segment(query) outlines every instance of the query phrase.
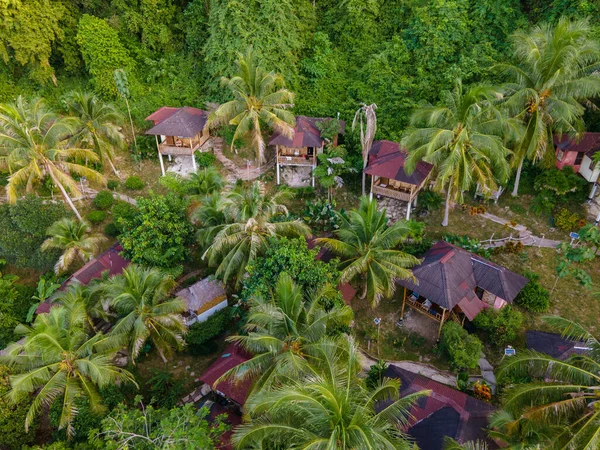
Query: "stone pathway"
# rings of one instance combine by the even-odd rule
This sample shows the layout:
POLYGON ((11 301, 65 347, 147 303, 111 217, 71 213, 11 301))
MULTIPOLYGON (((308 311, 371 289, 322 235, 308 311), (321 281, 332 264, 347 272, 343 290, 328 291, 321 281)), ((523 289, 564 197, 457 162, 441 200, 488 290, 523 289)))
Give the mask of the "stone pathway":
POLYGON ((216 137, 211 139, 211 144, 208 146, 212 146, 214 153, 216 157, 231 174, 227 177, 229 182, 234 183, 238 179, 245 180, 243 181, 253 180, 259 177, 272 168, 275 164, 275 160, 273 158, 264 165, 259 167, 241 168, 239 166, 224 155, 222 150, 224 142, 222 138, 216 137))
POLYGON ((377 204, 378 210, 386 209, 386 215, 391 223, 401 220, 407 219, 406 218, 407 207, 408 203, 403 201, 382 196, 379 198, 377 198, 377 204))
MULTIPOLYGON (((514 226, 510 225, 510 221, 488 213, 484 213, 479 216, 502 225, 509 224, 510 228, 514 229, 518 234, 518 236, 512 238, 512 240, 521 242, 525 246, 533 246, 549 248, 556 248, 563 242, 561 241, 547 239, 533 235, 525 226, 518 224, 514 226)), ((511 239, 505 239, 481 241, 482 246, 489 248, 502 246, 511 239)))

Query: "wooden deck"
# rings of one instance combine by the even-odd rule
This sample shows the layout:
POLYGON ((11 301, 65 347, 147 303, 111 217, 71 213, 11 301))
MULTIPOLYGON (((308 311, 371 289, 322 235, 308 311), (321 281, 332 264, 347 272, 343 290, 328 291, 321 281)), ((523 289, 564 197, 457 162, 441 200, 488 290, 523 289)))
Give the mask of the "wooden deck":
POLYGON ((316 165, 313 157, 309 157, 308 159, 303 156, 292 156, 278 155, 278 162, 280 165, 295 166, 311 166, 316 165))
POLYGON ((196 151, 200 149, 208 140, 209 136, 207 135, 193 141, 192 147, 185 144, 180 146, 170 145, 165 142, 159 143, 158 147, 159 151, 162 155, 181 156, 190 156, 196 151))
MULTIPOLYGON (((419 299, 417 300, 410 296, 407 296, 406 300, 406 304, 419 312, 436 321, 440 323, 443 317, 442 313, 437 311, 432 307, 433 305, 429 306, 425 306, 425 303, 419 299)), ((446 319, 449 315, 449 313, 446 313, 446 319)))
POLYGON ((411 193, 404 191, 397 190, 389 187, 383 187, 375 184, 372 188, 373 195, 380 195, 408 202, 412 201, 411 193))

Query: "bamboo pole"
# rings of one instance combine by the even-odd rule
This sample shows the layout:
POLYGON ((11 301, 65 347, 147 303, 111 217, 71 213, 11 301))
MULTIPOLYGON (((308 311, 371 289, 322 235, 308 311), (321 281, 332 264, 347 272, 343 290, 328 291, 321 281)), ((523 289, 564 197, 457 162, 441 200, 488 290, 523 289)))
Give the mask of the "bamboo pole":
POLYGON ((438 341, 441 335, 442 328, 444 323, 446 311, 446 308, 442 308, 443 312, 442 313, 442 319, 440 322, 440 324, 438 332, 438 341))
POLYGON ((403 301, 401 311, 401 315, 400 319, 402 319, 404 314, 406 298, 407 296, 407 290, 405 286, 404 288, 403 301))

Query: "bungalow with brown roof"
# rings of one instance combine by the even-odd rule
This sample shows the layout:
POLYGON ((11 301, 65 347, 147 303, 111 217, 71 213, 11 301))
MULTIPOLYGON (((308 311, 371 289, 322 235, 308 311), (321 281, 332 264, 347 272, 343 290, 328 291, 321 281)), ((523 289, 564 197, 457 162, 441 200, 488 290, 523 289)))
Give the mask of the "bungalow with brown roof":
POLYGON ((444 323, 448 320, 454 320, 463 326, 465 319, 471 321, 484 309, 491 307, 499 310, 508 303, 512 303, 514 299, 530 280, 488 260, 444 241, 438 241, 431 249, 424 254, 422 263, 412 268, 416 282, 410 279, 398 280, 397 284, 404 287, 404 295, 400 317, 404 317, 405 304, 439 323, 438 338, 444 323))
POLYGON ((164 163, 162 156, 167 155, 170 161, 172 156, 191 156, 194 172, 196 169, 196 164, 194 154, 210 137, 207 124, 208 118, 206 111, 195 108, 185 106, 180 108, 166 107, 162 107, 145 119, 153 122, 155 126, 148 130, 145 134, 150 135, 155 135, 162 175, 165 175, 164 163))
POLYGON ((411 205, 416 206, 418 192, 425 186, 433 166, 421 160, 412 174, 408 175, 404 169, 407 153, 405 149, 401 149, 399 143, 386 140, 374 141, 368 155, 368 164, 364 171, 367 175, 371 175, 371 185, 370 198, 375 194, 408 202, 407 214, 406 219, 410 219, 411 205))
MULTIPOLYGON (((276 131, 270 139, 269 144, 276 146, 276 164, 277 184, 280 185, 280 168, 284 167, 294 166, 307 167, 311 168, 311 184, 314 188, 314 176, 312 173, 317 164, 317 155, 323 152, 326 141, 322 136, 317 124, 326 121, 334 119, 329 118, 315 118, 303 116, 297 116, 292 139, 276 131)), ((344 134, 345 122, 340 121, 341 129, 341 133, 344 134)), ((337 144, 337 135, 333 141, 337 144)))
POLYGON ((226 307, 228 303, 226 293, 221 282, 215 279, 205 278, 188 287, 183 288, 176 293, 176 297, 182 298, 186 303, 188 311, 186 318, 186 325, 190 325, 195 322, 203 322, 216 312, 226 307))

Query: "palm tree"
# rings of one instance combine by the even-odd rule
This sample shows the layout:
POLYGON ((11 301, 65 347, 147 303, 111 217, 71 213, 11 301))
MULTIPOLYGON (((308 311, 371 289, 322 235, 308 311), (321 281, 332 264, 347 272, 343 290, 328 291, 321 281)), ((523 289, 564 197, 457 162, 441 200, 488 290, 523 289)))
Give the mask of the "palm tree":
POLYGON ((347 450, 356 449, 409 449, 413 448, 399 428, 406 425, 410 409, 413 403, 430 392, 422 391, 399 398, 400 380, 385 379, 370 389, 359 376, 358 350, 350 338, 340 338, 337 349, 333 346, 323 346, 321 369, 299 379, 290 379, 272 390, 262 391, 250 396, 245 405, 250 419, 249 423, 240 426, 235 429, 232 440, 236 448, 245 449, 250 448, 333 449, 347 450))
POLYGON ((406 221, 399 221, 388 227, 385 209, 381 211, 377 211, 377 202, 366 197, 361 197, 359 209, 348 212, 347 217, 340 214, 340 228, 336 230, 337 238, 317 238, 317 243, 331 250, 342 258, 340 268, 342 272, 341 282, 348 282, 361 278, 364 285, 363 299, 366 296, 374 308, 379 302, 382 297, 391 297, 395 290, 396 280, 409 278, 413 276, 409 268, 419 263, 418 258, 397 249, 398 245, 406 239, 412 229, 406 221))
POLYGON ((285 82, 282 76, 273 72, 266 72, 258 66, 257 61, 251 48, 245 55, 240 55, 238 62, 238 74, 231 78, 222 78, 221 83, 231 91, 234 99, 221 105, 209 115, 209 126, 216 126, 228 124, 236 127, 231 146, 232 150, 237 139, 250 136, 255 150, 258 163, 262 164, 266 161, 265 152, 265 144, 261 128, 263 124, 285 136, 292 137, 295 123, 295 117, 288 109, 293 106, 294 94, 285 88, 285 82))
POLYGON ((597 406, 598 392, 600 388, 600 341, 579 324, 560 317, 548 316, 542 319, 566 338, 576 341, 585 341, 584 345, 590 349, 588 353, 579 355, 575 354, 564 361, 555 359, 547 355, 531 351, 523 351, 505 361, 501 366, 499 372, 500 378, 521 379, 530 378, 534 381, 511 386, 506 393, 503 406, 509 417, 515 418, 512 422, 504 420, 502 428, 514 430, 550 429, 553 427, 561 431, 544 434, 550 438, 546 442, 542 442, 543 448, 552 449, 576 448, 582 450, 591 450, 600 447, 600 410, 597 406))
POLYGON ((7 154, 0 161, 11 172, 6 189, 9 203, 16 203, 19 191, 23 189, 28 193, 33 192, 35 186, 48 177, 60 191, 65 201, 71 208, 79 220, 83 220, 71 199, 68 192, 76 196, 82 195, 77 182, 73 179, 72 174, 84 176, 93 181, 104 184, 106 179, 98 172, 73 160, 82 160, 94 162, 100 160, 92 150, 69 147, 65 142, 76 130, 74 119, 58 117, 41 99, 28 102, 20 95, 14 104, 0 104, 0 149, 7 154))
POLYGON ((115 175, 120 176, 114 164, 115 156, 115 148, 122 149, 125 143, 125 139, 120 125, 123 121, 123 117, 112 104, 104 102, 93 94, 74 91, 63 98, 68 111, 76 120, 76 130, 72 138, 73 142, 80 146, 94 150, 104 165, 109 165, 115 175))
POLYGON ((444 445, 443 449, 446 450, 487 450, 488 448, 486 441, 467 441, 464 445, 459 443, 453 439, 448 436, 444 437, 444 445))
POLYGON ((55 265, 54 270, 57 275, 65 271, 78 259, 85 263, 96 256, 105 237, 98 234, 90 234, 90 226, 86 223, 82 221, 79 222, 69 218, 63 218, 53 223, 48 229, 46 234, 50 237, 43 242, 41 248, 44 251, 52 249, 61 249, 63 253, 55 265))
POLYGON ((322 339, 337 328, 350 326, 353 316, 352 309, 345 305, 336 305, 326 310, 322 300, 332 287, 327 285, 322 291, 309 294, 303 293, 287 273, 281 273, 271 298, 250 298, 250 307, 247 322, 244 328, 247 334, 231 337, 228 341, 237 343, 243 348, 253 353, 254 357, 227 372, 222 378, 247 379, 255 379, 253 391, 268 389, 278 380, 285 378, 297 378, 301 374, 310 370, 310 361, 322 339))
POLYGON ((550 162, 554 157, 553 134, 568 134, 574 137, 579 135, 584 126, 582 117, 585 109, 582 103, 587 104, 600 93, 600 77, 597 72, 600 61, 600 46, 587 20, 571 21, 562 17, 555 26, 548 24, 536 25, 530 32, 518 31, 512 36, 515 64, 499 66, 514 80, 505 87, 509 97, 505 105, 511 115, 522 121, 525 126, 525 132, 515 150, 515 165, 518 167, 512 196, 517 196, 523 160, 527 159, 534 161, 543 160, 550 162))
POLYGON ((224 204, 224 215, 228 223, 203 229, 198 236, 200 242, 206 244, 211 243, 201 258, 208 258, 209 265, 218 266, 215 274, 226 282, 234 278, 238 284, 246 270, 246 266, 265 251, 270 237, 306 237, 310 235, 310 230, 306 224, 299 220, 279 222, 274 220, 277 214, 287 214, 287 208, 278 202, 288 195, 284 190, 267 197, 263 183, 256 181, 249 188, 239 187, 229 194, 229 201, 224 204))
POLYGON ((99 412, 104 409, 97 389, 119 382, 136 382, 130 373, 115 366, 112 361, 117 349, 112 339, 100 333, 91 335, 87 327, 85 312, 81 309, 58 306, 51 309, 49 313, 39 315, 31 327, 20 325, 16 328, 17 333, 24 335, 24 342, 12 344, 8 348, 6 354, 0 358, 2 362, 14 366, 18 374, 11 376, 11 390, 7 396, 14 404, 33 393, 35 397, 26 417, 25 426, 26 430, 43 408, 48 408, 57 400, 62 407, 59 423, 59 429, 66 428, 68 436, 74 436, 73 421, 78 413, 78 400, 86 397, 93 412, 99 412))
POLYGON ((376 111, 377 105, 375 104, 367 105, 363 103, 360 108, 356 111, 352 126, 353 131, 358 123, 360 124, 360 137, 362 149, 363 168, 362 177, 362 195, 365 196, 365 188, 366 176, 365 171, 368 161, 368 155, 372 145, 377 129, 376 111))
POLYGON ((190 199, 193 203, 202 202, 205 197, 222 190, 225 185, 225 181, 217 169, 213 166, 204 169, 196 173, 191 174, 185 184, 186 193, 190 196, 190 199))
MULTIPOLYGON (((227 223, 226 210, 231 204, 230 198, 228 192, 215 192, 204 197, 200 202, 192 211, 190 215, 191 221, 204 227, 211 228, 217 233, 218 227, 227 223)), ((210 239, 206 240, 207 232, 201 229, 197 234, 199 241, 206 243, 212 241, 212 235, 210 239)))
POLYGON ((182 315, 187 309, 185 302, 179 298, 170 298, 170 292, 176 285, 173 277, 155 268, 145 268, 131 264, 122 273, 110 279, 103 284, 103 293, 109 304, 119 314, 119 319, 111 331, 113 335, 118 336, 127 345, 131 361, 135 365, 135 361, 148 338, 153 343, 163 361, 167 362, 166 355, 171 354, 173 348, 181 348, 186 328, 182 315))
POLYGON ((500 136, 513 136, 515 128, 511 128, 512 122, 503 119, 500 113, 493 107, 492 102, 498 93, 488 86, 474 86, 465 91, 459 79, 452 92, 442 93, 443 105, 422 107, 415 111, 411 118, 411 125, 415 128, 402 141, 409 155, 404 168, 409 175, 414 171, 418 162, 422 160, 433 164, 435 169, 435 189, 446 193, 446 204, 442 226, 448 226, 450 202, 463 202, 463 193, 477 184, 486 192, 497 190, 497 181, 505 182, 509 174, 509 165, 506 159, 509 152, 500 136))

